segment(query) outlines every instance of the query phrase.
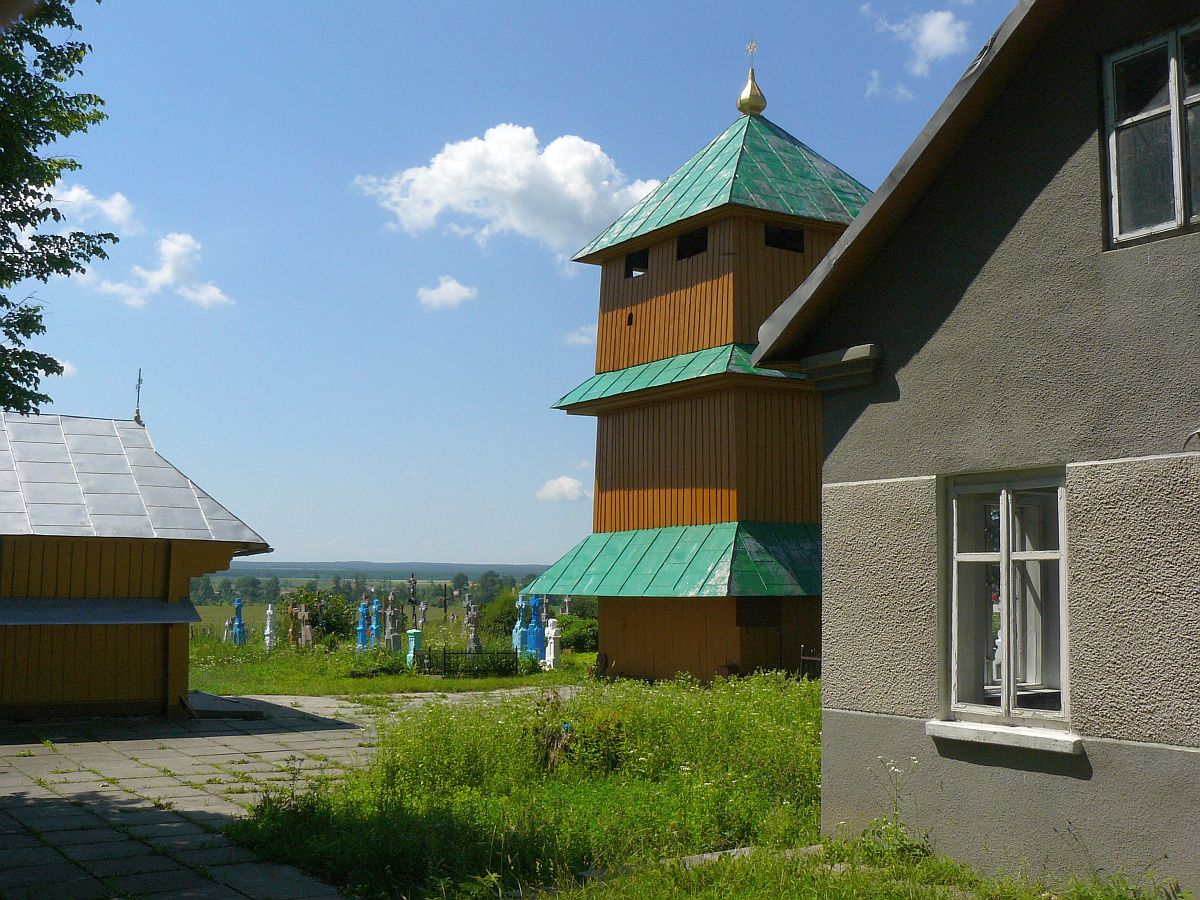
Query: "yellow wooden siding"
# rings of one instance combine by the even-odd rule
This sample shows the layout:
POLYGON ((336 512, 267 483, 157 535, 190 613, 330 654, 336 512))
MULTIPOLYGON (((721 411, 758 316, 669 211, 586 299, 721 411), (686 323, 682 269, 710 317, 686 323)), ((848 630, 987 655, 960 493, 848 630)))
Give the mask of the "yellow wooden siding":
POLYGON ((714 393, 600 414, 597 427, 596 490, 594 501, 594 530, 604 532, 674 525, 687 525, 731 521, 736 518, 734 447, 729 437, 736 426, 733 398, 728 394, 714 393))
POLYGON ((735 401, 737 445, 736 480, 737 519, 741 521, 816 523, 820 521, 820 471, 822 456, 820 395, 814 391, 774 391, 765 388, 754 390, 738 390, 735 401))
POLYGON ((599 651, 607 655, 610 674, 654 680, 669 679, 684 671, 703 681, 710 681, 722 666, 733 665, 745 674, 762 668, 800 672, 802 647, 812 656, 819 652, 819 598, 780 598, 780 624, 768 626, 737 626, 735 598, 599 598, 599 651))
POLYGON ((676 260, 676 235, 672 233, 649 246, 649 271, 638 277, 626 278, 624 254, 602 263, 596 366, 598 374, 732 342, 757 343, 758 327, 803 281, 828 252, 842 229, 802 224, 785 217, 755 217, 732 215, 710 223, 708 251, 685 260, 676 260), (765 246, 765 228, 769 222, 805 231, 805 253, 796 253, 765 246))
MULTIPOLYGON (((731 221, 733 250, 734 296, 733 331, 728 341, 757 344, 759 327, 804 280, 829 251, 842 229, 804 226, 805 250, 801 253, 769 247, 765 243, 766 219, 739 217, 731 221)), ((799 229, 799 223, 772 222, 799 229)))
POLYGON ((171 551, 168 541, 135 540, 100 538, 62 538, 23 536, 8 536, 0 540, 0 597, 91 598, 163 598, 167 596, 167 580, 171 551))
POLYGON ((765 386, 761 389, 726 389, 602 413, 598 417, 593 531, 603 532, 736 521, 819 522, 821 469, 820 397, 813 391, 765 386))
POLYGON ((166 651, 166 631, 163 625, 46 625, 42 626, 0 626, 0 707, 46 706, 125 702, 163 705, 165 687, 164 662, 166 651))
POLYGON ((733 292, 733 228, 730 219, 711 224, 707 252, 677 262, 675 237, 659 241, 649 248, 649 268, 644 276, 624 278, 624 255, 607 261, 602 266, 600 308, 597 339, 597 372, 611 371, 654 360, 728 343, 732 340, 733 292))
MULTIPOLYGON (((0 626, 0 708, 42 711, 57 708, 95 707, 118 712, 165 708, 168 713, 179 713, 187 689, 188 625, 52 625, 0 626)), ((210 542, 25 536, 10 536, 0 539, 0 597, 63 598, 161 598, 177 601, 189 598, 191 577, 228 568, 235 545, 210 542)))

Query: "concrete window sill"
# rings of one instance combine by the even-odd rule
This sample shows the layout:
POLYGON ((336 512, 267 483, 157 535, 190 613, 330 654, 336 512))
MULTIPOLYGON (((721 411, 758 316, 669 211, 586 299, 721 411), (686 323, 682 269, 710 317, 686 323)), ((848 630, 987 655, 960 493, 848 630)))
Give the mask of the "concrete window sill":
POLYGON ((977 723, 933 720, 926 723, 926 734, 934 738, 1072 755, 1081 755, 1083 751, 1082 741, 1078 736, 1067 732, 1039 728, 977 723))

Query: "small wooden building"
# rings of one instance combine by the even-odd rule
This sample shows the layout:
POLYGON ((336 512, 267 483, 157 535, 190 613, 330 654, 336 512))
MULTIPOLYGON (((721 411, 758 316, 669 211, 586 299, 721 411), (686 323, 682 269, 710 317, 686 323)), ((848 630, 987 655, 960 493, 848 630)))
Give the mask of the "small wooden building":
POLYGON ((265 541, 157 453, 145 428, 136 422, 51 415, 29 416, 0 413, 0 718, 20 718, 83 714, 186 714, 189 623, 200 620, 189 599, 191 577, 227 569, 232 557, 270 551, 265 541))
POLYGON ((602 268, 596 375, 555 404, 570 414, 598 417, 594 532, 526 589, 538 595, 585 594, 599 596, 600 648, 613 674, 664 679, 684 671, 706 680, 725 667, 745 672, 760 668, 803 669, 803 656, 819 656, 821 406, 812 375, 787 375, 750 365, 759 325, 812 271, 871 196, 866 188, 760 114, 766 104, 751 73, 736 122, 574 257, 602 268))

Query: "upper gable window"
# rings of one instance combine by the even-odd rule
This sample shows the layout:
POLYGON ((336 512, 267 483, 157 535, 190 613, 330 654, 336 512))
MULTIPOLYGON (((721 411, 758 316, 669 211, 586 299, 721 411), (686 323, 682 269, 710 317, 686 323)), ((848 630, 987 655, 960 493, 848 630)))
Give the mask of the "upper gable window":
POLYGON ((785 250, 797 253, 803 253, 805 248, 804 243, 804 230, 767 225, 765 229, 765 246, 785 250))
POLYGON ((1179 228, 1190 222, 1200 222, 1200 26, 1192 25, 1108 57, 1105 66, 1113 234, 1118 243, 1179 228))
POLYGON ((677 261, 687 259, 702 254, 708 250, 708 228, 704 227, 681 235, 677 239, 677 261))
POLYGON ((649 247, 626 254, 624 274, 625 278, 631 278, 638 277, 644 274, 648 271, 649 263, 649 247))

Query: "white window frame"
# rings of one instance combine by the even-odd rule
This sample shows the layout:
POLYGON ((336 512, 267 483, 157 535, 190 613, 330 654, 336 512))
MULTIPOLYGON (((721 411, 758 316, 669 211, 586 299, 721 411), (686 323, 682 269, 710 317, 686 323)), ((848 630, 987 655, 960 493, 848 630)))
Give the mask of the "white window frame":
POLYGON ((1104 63, 1104 83, 1108 149, 1111 229, 1114 243, 1120 244, 1163 233, 1179 230, 1187 225, 1200 223, 1200 208, 1189 209, 1189 163, 1184 146, 1187 113, 1191 107, 1200 106, 1200 93, 1190 97, 1185 95, 1181 57, 1182 40, 1200 32, 1200 21, 1163 34, 1137 45, 1106 56, 1104 63), (1117 134, 1119 129, 1163 115, 1165 109, 1170 119, 1176 216, 1172 221, 1127 232, 1121 231, 1118 171, 1117 134), (1169 92, 1168 105, 1117 122, 1116 110, 1115 70, 1119 64, 1146 52, 1164 46, 1168 49, 1169 69, 1169 92))
POLYGON ((1070 697, 1069 678, 1067 544, 1065 482, 1063 476, 1038 476, 1029 478, 1014 477, 1002 480, 975 480, 964 478, 954 480, 949 491, 949 502, 951 587, 950 632, 950 708, 953 719, 968 722, 997 723, 1065 729, 1069 721, 1070 697), (1059 655, 1061 698, 1061 711, 1021 709, 1016 706, 1015 645, 1009 589, 1013 564, 1025 561, 1057 561, 1059 576, 1059 655), (959 562, 997 563, 1000 569, 1001 624, 1004 657, 1002 669, 1000 707, 959 700, 959 562), (1058 549, 1051 551, 1011 551, 1010 546, 1012 517, 1010 513, 1011 495, 1015 492, 1048 487, 1057 488, 1058 528, 1058 549), (963 494, 993 493, 1000 496, 1000 552, 959 552, 958 498, 963 494))

